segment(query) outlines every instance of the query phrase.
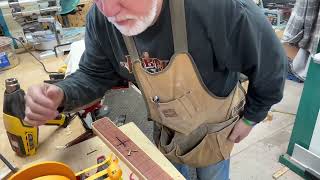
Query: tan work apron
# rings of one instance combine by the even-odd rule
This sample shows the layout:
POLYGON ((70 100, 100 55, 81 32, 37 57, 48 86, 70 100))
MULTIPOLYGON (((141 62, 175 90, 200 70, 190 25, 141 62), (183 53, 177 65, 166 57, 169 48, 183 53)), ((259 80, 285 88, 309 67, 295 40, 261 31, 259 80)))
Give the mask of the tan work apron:
POLYGON ((186 164, 195 167, 203 167, 229 158, 234 144, 227 139, 239 117, 239 112, 243 109, 245 97, 244 91, 239 83, 228 97, 218 97, 208 90, 204 84, 192 58, 188 53, 187 40, 187 36, 185 24, 184 0, 170 0, 170 5, 172 26, 174 41, 175 53, 168 64, 163 71, 155 73, 150 73, 143 68, 134 42, 132 38, 124 36, 124 38, 128 51, 133 62, 133 71, 137 82, 146 102, 148 111, 149 118, 155 122, 160 130, 159 135, 154 137, 156 144, 161 152, 170 160, 174 162, 186 164))

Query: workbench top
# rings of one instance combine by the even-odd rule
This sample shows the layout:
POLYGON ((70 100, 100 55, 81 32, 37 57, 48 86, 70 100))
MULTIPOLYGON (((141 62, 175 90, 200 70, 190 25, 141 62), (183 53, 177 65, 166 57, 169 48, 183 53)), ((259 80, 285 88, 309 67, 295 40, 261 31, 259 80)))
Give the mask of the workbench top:
MULTIPOLYGON (((61 147, 81 134, 85 131, 79 119, 74 119, 67 128, 61 128, 49 126, 41 126, 39 130, 39 147, 36 155, 23 158, 16 155, 11 149, 2 121, 3 117, 0 115, 0 152, 13 164, 19 168, 21 168, 30 163, 49 160, 62 162, 68 165, 76 172, 96 164, 96 158, 102 155, 108 156, 111 152, 109 148, 97 137, 91 139, 66 149, 62 149, 61 147)), ((23 89, 25 90, 32 85, 42 83, 43 81, 48 79, 48 76, 43 70, 41 65, 33 59, 31 55, 27 54, 20 54, 19 56, 21 63, 15 68, 1 72, 0 79, 0 87, 3 93, 5 89, 4 83, 5 79, 13 77, 18 79, 23 89)), ((153 144, 139 129, 134 123, 129 123, 120 127, 120 129, 129 137, 142 149, 161 167, 170 175, 175 179, 184 179, 182 176, 166 158, 157 149, 153 144)), ((55 71, 64 64, 63 59, 61 58, 52 58, 41 61, 44 62, 49 71, 55 71)), ((124 172, 123 176, 127 180, 131 172, 124 164, 120 163, 120 165, 124 172)), ((1 95, 0 98, 1 99, 0 108, 3 109, 3 95, 1 95)), ((1 161, 0 163, 0 169, 6 166, 1 161)))

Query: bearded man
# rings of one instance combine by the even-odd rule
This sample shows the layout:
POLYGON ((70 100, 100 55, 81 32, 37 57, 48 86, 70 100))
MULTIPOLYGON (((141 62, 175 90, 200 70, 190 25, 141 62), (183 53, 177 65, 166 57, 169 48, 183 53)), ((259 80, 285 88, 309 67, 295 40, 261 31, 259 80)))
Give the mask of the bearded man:
POLYGON ((53 85, 43 84, 30 87, 26 96, 26 116, 25 121, 33 125, 38 126, 55 117, 58 113, 57 108, 61 107, 68 112, 82 107, 102 98, 105 92, 123 80, 127 79, 137 83, 142 93, 147 106, 149 119, 154 120, 154 138, 156 146, 177 168, 188 180, 187 166, 195 167, 198 179, 215 179, 220 180, 229 179, 230 153, 233 147, 234 143, 238 143, 246 137, 254 126, 265 118, 271 106, 282 99, 286 72, 286 55, 270 24, 262 12, 252 0, 96 0, 87 17, 85 44, 86 48, 79 65, 79 69, 64 80, 53 85), (247 93, 243 90, 239 82, 240 72, 249 78, 249 84, 247 93), (127 66, 128 70, 123 67, 124 62, 128 62, 127 66))

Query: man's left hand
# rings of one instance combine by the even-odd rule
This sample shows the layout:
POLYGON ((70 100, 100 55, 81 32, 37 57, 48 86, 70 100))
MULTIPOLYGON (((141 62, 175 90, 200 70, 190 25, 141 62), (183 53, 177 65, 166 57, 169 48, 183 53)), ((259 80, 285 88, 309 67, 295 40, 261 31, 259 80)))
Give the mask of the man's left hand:
POLYGON ((241 141, 246 137, 247 137, 251 130, 252 130, 253 126, 249 125, 242 121, 244 120, 240 119, 236 124, 233 129, 230 135, 229 136, 229 140, 235 143, 239 143, 241 141))

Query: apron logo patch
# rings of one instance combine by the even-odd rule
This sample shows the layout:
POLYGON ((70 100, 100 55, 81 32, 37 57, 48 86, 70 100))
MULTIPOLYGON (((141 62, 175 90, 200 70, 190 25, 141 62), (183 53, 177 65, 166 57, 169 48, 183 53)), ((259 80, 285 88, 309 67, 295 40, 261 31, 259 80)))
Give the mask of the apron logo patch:
POLYGON ((162 110, 163 115, 167 118, 170 117, 177 117, 178 116, 175 110, 173 109, 164 109, 166 110, 162 110))
MULTIPOLYGON (((140 59, 142 67, 146 70, 151 73, 155 73, 160 72, 169 64, 169 60, 163 60, 156 58, 152 58, 150 57, 148 52, 144 52, 142 57, 140 59)), ((126 67, 129 71, 131 74, 133 70, 133 67, 132 60, 129 54, 125 56, 126 62, 121 62, 121 66, 126 67)))

